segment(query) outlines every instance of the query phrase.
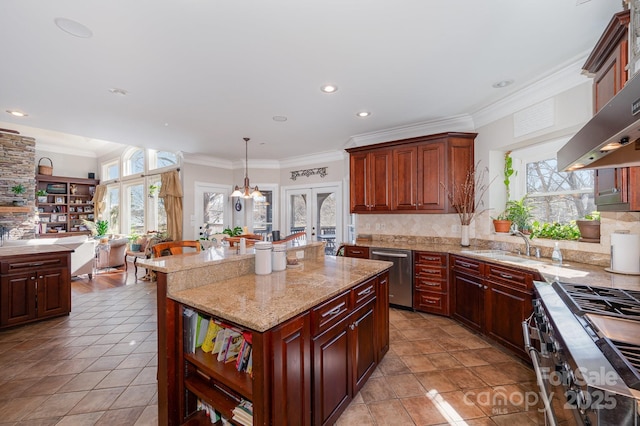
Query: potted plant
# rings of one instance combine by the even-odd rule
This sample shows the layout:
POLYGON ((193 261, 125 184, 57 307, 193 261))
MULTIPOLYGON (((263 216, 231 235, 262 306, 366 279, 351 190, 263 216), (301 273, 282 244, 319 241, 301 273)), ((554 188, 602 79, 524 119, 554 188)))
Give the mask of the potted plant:
POLYGON ((46 190, 42 189, 36 192, 38 203, 45 203, 48 201, 47 196, 48 195, 46 190))
POLYGON ((580 233, 580 237, 579 241, 585 242, 600 243, 600 212, 595 211, 589 214, 588 214, 582 219, 576 220, 576 225, 578 226, 580 233))
POLYGON ((108 231, 109 227, 109 224, 107 220, 98 220, 95 224, 95 235, 98 237, 102 237, 106 235, 108 231))
POLYGON ((16 206, 23 206, 25 202, 23 198, 18 198, 19 197, 26 192, 26 188, 20 183, 16 185, 14 185, 11 189, 11 190, 17 198, 13 200, 13 205, 16 206))
POLYGON ((139 241, 140 237, 140 235, 134 232, 132 232, 128 237, 130 247, 130 251, 136 252, 140 251, 141 247, 141 245, 139 241))
POLYGON ((507 217, 517 229, 523 233, 530 233, 532 216, 531 212, 532 208, 526 203, 526 196, 519 200, 509 200, 507 203, 507 217))
MULTIPOLYGON (((511 151, 507 151, 504 156, 503 181, 506 192, 506 200, 509 200, 510 196, 510 180, 512 176, 516 174, 516 172, 513 168, 513 160, 510 155, 511 151)), ((496 233, 508 233, 511 228, 512 221, 509 217, 508 210, 506 207, 505 210, 496 217, 492 217, 494 228, 496 233)))

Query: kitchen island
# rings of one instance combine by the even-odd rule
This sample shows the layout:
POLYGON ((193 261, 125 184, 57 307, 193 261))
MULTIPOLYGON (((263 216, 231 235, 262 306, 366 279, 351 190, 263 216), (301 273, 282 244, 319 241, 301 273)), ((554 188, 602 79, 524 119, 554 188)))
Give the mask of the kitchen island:
POLYGON ((245 255, 230 254, 220 249, 209 249, 202 252, 140 261, 143 266, 156 272, 158 289, 158 400, 160 424, 181 424, 195 412, 198 400, 206 402, 229 419, 242 398, 253 402, 253 424, 322 424, 334 422, 369 377, 388 349, 388 262, 324 256, 324 243, 311 243, 303 246, 288 246, 288 256, 298 257, 300 267, 266 275, 255 275, 252 249, 245 255), (218 362, 214 356, 197 349, 192 353, 183 349, 188 333, 184 331, 184 309, 189 309, 249 335, 252 340, 253 373, 238 372, 233 364, 218 362))

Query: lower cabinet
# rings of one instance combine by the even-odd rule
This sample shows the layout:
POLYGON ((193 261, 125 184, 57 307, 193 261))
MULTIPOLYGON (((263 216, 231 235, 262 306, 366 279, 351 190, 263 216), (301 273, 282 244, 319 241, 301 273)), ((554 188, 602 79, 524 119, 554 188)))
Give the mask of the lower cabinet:
POLYGON ((44 254, 25 256, 18 256, 0 261, 0 328, 10 327, 46 318, 69 314, 71 307, 70 268, 70 255, 66 253, 48 255, 44 254))
POLYGON ((538 272, 515 268, 452 255, 451 259, 452 271, 452 300, 451 305, 452 317, 474 330, 486 335, 510 350, 514 354, 528 361, 529 357, 525 351, 521 323, 532 313, 533 280, 541 280, 538 272))
MULTIPOLYGON (((252 374, 237 369, 236 363, 217 361, 217 355, 204 351, 200 348, 186 349, 185 344, 194 333, 185 311, 194 309, 170 299, 165 299, 166 305, 160 320, 167 336, 177 336, 160 345, 166 348, 166 356, 159 358, 159 384, 161 377, 167 391, 159 395, 159 405, 167 409, 167 419, 160 422, 175 426, 198 418, 198 401, 204 401, 229 420, 234 416, 234 410, 243 399, 253 402, 253 425, 307 425, 333 424, 372 374, 389 345, 388 304, 388 271, 361 283, 313 308, 265 332, 257 332, 237 326, 224 319, 201 313, 208 325, 210 319, 218 320, 252 341, 252 374)), ((159 293, 166 291, 166 274, 158 273, 159 293)))
POLYGON ((449 289, 447 265, 448 254, 444 253, 436 253, 430 252, 414 251, 414 296, 413 305, 414 309, 418 311, 444 315, 449 315, 449 289))

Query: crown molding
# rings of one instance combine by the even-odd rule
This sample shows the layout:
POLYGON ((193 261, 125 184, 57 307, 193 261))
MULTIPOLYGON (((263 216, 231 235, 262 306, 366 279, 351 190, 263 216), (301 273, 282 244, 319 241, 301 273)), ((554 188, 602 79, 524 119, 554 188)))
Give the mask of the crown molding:
POLYGON ((216 157, 200 154, 182 153, 183 159, 184 164, 190 164, 206 166, 232 170, 234 169, 234 165, 232 161, 218 158, 216 157))
POLYGON ((498 120, 546 99, 550 98, 579 85, 592 81, 582 73, 582 65, 586 59, 587 54, 585 53, 554 72, 535 81, 512 94, 500 100, 479 109, 471 114, 476 129, 498 120))
POLYGON ((341 150, 339 151, 329 151, 312 154, 303 156, 291 157, 280 161, 279 163, 281 168, 302 167, 300 166, 317 165, 323 163, 338 161, 343 161, 347 157, 347 153, 341 150))
POLYGON ((466 132, 475 130, 474 122, 471 116, 467 114, 464 114, 455 116, 434 120, 416 123, 404 126, 395 127, 379 131, 361 134, 353 136, 345 143, 345 148, 370 145, 376 143, 391 141, 432 134, 455 131, 466 132))
MULTIPOLYGON (((250 160, 249 167, 255 169, 280 169, 280 162, 277 160, 263 160, 258 159, 254 160, 250 160)), ((232 163, 234 170, 239 169, 245 169, 245 160, 239 160, 232 163)))

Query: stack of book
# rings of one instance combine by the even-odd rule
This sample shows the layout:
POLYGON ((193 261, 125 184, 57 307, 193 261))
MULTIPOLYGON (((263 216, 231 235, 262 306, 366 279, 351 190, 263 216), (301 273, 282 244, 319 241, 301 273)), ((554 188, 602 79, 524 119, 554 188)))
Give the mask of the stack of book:
POLYGON ((253 426, 253 417, 252 404, 248 401, 244 400, 237 406, 236 406, 232 412, 233 414, 232 420, 245 426, 253 426))

